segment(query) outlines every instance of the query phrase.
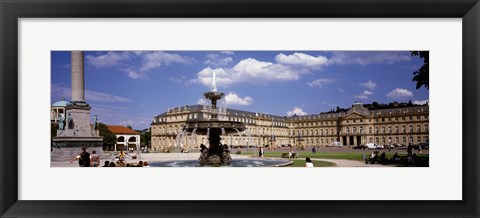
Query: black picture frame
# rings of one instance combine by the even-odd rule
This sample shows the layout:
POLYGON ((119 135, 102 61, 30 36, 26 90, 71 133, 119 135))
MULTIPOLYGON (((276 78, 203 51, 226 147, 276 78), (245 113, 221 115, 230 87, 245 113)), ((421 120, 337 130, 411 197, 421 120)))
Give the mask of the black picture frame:
MULTIPOLYGON (((479 217, 479 159, 480 155, 478 147, 479 89, 479 66, 480 5, 478 0, 299 0, 243 0, 145 0, 141 1, 129 0, 118 1, 68 0, 16 0, 0 0, 1 37, 0 50, 0 97, 0 182, 0 211, 1 217, 341 217, 479 217), (18 153, 17 148, 18 138, 18 18, 80 18, 189 17, 204 17, 221 18, 230 17, 275 18, 279 17, 288 18, 300 17, 307 18, 318 17, 421 18, 462 18, 463 61, 462 66, 463 134, 463 200, 459 201, 18 201, 18 153)), ((450 115, 448 119, 461 119, 450 115)), ((460 76, 452 71, 452 76, 460 76)))

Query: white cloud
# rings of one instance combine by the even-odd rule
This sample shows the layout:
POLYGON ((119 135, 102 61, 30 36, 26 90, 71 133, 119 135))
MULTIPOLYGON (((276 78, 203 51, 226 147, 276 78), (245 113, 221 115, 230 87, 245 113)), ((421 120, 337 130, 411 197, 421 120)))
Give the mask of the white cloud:
POLYGON ((355 96, 357 98, 361 99, 365 99, 365 100, 369 98, 369 96, 373 95, 374 93, 370 91, 366 90, 363 90, 365 91, 360 94, 355 96))
POLYGON ((308 115, 307 113, 303 111, 300 107, 296 107, 291 111, 287 111, 287 116, 295 116, 293 115, 301 116, 308 115))
POLYGON ((205 62, 205 64, 213 66, 224 66, 232 62, 233 62, 233 58, 229 57, 222 56, 217 54, 209 54, 205 57, 207 57, 207 59, 205 62))
POLYGON ((311 68, 319 68, 330 63, 327 57, 323 56, 317 56, 317 57, 302 53, 297 53, 297 52, 291 55, 286 55, 282 53, 278 54, 274 59, 278 62, 277 63, 289 65, 294 65, 311 68))
POLYGON ((147 78, 147 75, 146 74, 142 72, 138 72, 130 69, 126 69, 128 77, 133 78, 131 79, 147 78))
POLYGON ((232 92, 229 92, 225 97, 225 98, 227 105, 251 105, 253 102, 253 98, 252 98, 249 96, 247 96, 243 98, 240 97, 236 94, 232 92))
POLYGON ((189 64, 193 62, 194 61, 192 58, 188 57, 181 56, 177 54, 164 52, 162 51, 154 51, 156 52, 152 52, 144 53, 142 56, 142 65, 140 69, 142 71, 149 71, 153 69, 159 68, 161 66, 165 65, 167 66, 172 63, 178 63, 189 64))
POLYGON ((370 80, 368 80, 368 81, 364 83, 360 83, 360 86, 362 86, 371 90, 373 90, 377 88, 377 84, 370 80))
POLYGON ((429 103, 429 100, 416 100, 412 102, 413 104, 418 105, 424 105, 429 103))
POLYGON ((215 68, 215 69, 208 67, 197 73, 197 78, 190 81, 202 84, 208 87, 212 87, 212 75, 214 70, 216 74, 216 83, 218 87, 227 87, 232 84, 237 83, 245 83, 265 85, 273 81, 285 81, 298 80, 301 75, 309 72, 308 70, 302 69, 292 69, 289 67, 284 65, 267 62, 259 61, 255 59, 249 58, 241 61, 232 68, 215 68))
POLYGON ((406 89, 397 88, 393 90, 386 95, 387 97, 395 99, 403 99, 408 97, 412 97, 414 96, 412 92, 406 89))
POLYGON ((330 84, 334 82, 334 80, 332 79, 319 79, 305 83, 311 87, 315 87, 322 88, 327 84, 330 84))
POLYGON ((330 63, 343 64, 357 64, 364 65, 380 63, 392 64, 398 62, 407 61, 411 61, 411 56, 406 52, 352 52, 332 52, 332 56, 330 59, 330 63))
POLYGON ((115 66, 119 66, 123 62, 130 59, 130 55, 129 52, 107 52, 106 54, 97 56, 89 55, 86 56, 86 62, 98 68, 108 67, 115 66))
POLYGON ((340 88, 338 88, 338 90, 340 93, 344 93, 344 89, 340 88))
POLYGON ((219 53, 223 54, 228 55, 234 55, 234 52, 232 51, 222 51, 219 53))
MULTIPOLYGON (((129 102, 132 100, 127 98, 106 93, 88 90, 85 90, 85 100, 87 103, 91 101, 94 102, 129 102)), ((69 88, 53 84, 52 83, 51 89, 52 93, 57 96, 56 97, 60 98, 65 95, 66 100, 71 99, 71 88, 69 88)))
POLYGON ((123 52, 108 52, 105 54, 96 56, 92 55, 86 55, 86 62, 98 68, 115 67, 120 70, 127 72, 127 76, 133 79, 147 78, 147 72, 151 71, 158 68, 162 66, 167 66, 173 63, 189 64, 195 61, 193 58, 182 56, 178 54, 160 51, 127 51, 123 52), (139 61, 141 66, 137 66, 139 61))

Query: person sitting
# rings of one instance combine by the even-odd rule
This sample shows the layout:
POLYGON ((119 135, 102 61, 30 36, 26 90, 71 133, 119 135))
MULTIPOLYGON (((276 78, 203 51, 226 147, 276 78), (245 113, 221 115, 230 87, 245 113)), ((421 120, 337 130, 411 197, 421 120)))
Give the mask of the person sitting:
POLYGON ((306 157, 306 162, 304 166, 307 167, 314 167, 314 166, 310 158, 308 157, 306 157))
POLYGON ((106 160, 104 163, 105 164, 101 167, 109 167, 110 161, 106 160))
POLYGON ((379 158, 379 161, 378 162, 382 164, 388 163, 386 162, 389 160, 387 160, 385 152, 382 152, 382 153, 379 158))
POLYGON ((370 156, 368 162, 372 164, 376 164, 374 163, 378 162, 378 151, 374 151, 370 156))
POLYGON ((399 162, 400 160, 400 158, 397 152, 393 155, 392 161, 395 162, 399 162))

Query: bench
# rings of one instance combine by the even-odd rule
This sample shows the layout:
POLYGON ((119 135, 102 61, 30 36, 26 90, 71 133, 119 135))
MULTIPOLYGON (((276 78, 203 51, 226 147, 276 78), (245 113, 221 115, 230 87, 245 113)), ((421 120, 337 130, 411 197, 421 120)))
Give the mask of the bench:
MULTIPOLYGON (((282 153, 282 158, 289 158, 289 153, 282 153)), ((297 153, 292 153, 292 157, 290 158, 298 158, 299 156, 299 154, 297 153)))

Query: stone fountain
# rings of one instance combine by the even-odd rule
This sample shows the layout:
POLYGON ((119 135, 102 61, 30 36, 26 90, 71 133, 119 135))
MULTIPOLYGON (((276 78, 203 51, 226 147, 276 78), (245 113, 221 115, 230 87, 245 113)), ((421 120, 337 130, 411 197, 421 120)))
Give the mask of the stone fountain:
POLYGON ((198 120, 189 120, 184 128, 184 131, 201 135, 205 135, 208 137, 209 145, 208 149, 205 145, 201 145, 201 154, 199 160, 201 166, 209 165, 211 166, 230 165, 231 159, 230 152, 227 145, 222 145, 221 142, 222 136, 226 136, 233 133, 241 132, 245 130, 245 124, 241 122, 230 121, 226 120, 221 120, 218 118, 217 101, 224 97, 224 93, 217 91, 215 75, 215 71, 213 74, 212 90, 203 94, 206 99, 210 100, 211 104, 210 117, 206 119, 198 120))

